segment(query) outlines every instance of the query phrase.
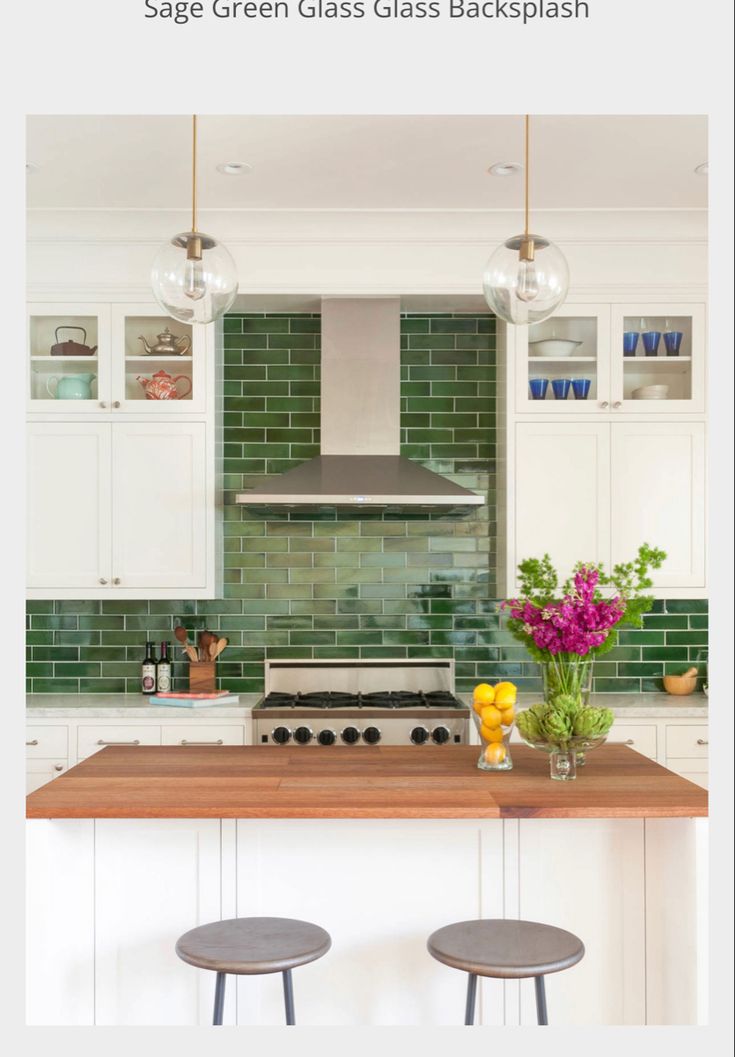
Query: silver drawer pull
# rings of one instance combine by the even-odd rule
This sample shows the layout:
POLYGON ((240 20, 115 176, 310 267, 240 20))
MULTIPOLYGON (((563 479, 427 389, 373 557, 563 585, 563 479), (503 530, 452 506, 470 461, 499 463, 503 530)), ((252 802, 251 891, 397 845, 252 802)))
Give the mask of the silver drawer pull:
POLYGON ((696 744, 702 746, 706 746, 709 744, 708 740, 704 739, 698 738, 696 742, 696 744))
POLYGON ((627 739, 624 743, 624 744, 629 746, 633 746, 635 743, 634 739, 627 739))
POLYGON ((39 744, 38 739, 35 739, 31 740, 25 742, 26 746, 36 746, 39 744))
POLYGON ((179 742, 183 746, 199 746, 220 745, 224 745, 223 739, 221 739, 206 741, 202 740, 198 741, 192 741, 183 739, 179 742))
POLYGON ((64 766, 60 764, 56 764, 58 765, 54 765, 54 770, 58 772, 60 772, 64 770, 64 766))
POLYGON ((100 739, 96 742, 100 746, 135 746, 140 745, 140 741, 138 739, 127 741, 111 741, 100 739))

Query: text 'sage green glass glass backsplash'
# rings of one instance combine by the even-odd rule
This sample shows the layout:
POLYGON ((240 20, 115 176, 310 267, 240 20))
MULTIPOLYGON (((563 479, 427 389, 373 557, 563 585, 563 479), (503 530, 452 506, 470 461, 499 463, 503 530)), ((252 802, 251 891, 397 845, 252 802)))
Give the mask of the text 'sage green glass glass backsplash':
MULTIPOLYGON (((191 632, 206 626, 227 636, 231 642, 220 668, 221 685, 238 692, 261 692, 264 656, 313 658, 454 657, 459 691, 469 691, 477 681, 509 678, 528 691, 541 689, 536 667, 502 627, 495 583, 495 320, 488 316, 413 315, 402 318, 401 453, 488 495, 488 503, 459 520, 391 513, 261 516, 233 504, 233 496, 253 475, 279 473, 319 453, 320 319, 315 315, 231 315, 225 319, 225 478, 224 599, 207 601, 36 601, 27 603, 28 689, 33 692, 137 692, 144 640, 173 639, 172 627, 181 621, 191 632)), ((622 692, 659 691, 661 674, 707 658, 707 602, 659 600, 643 631, 622 631, 619 646, 596 666, 595 690, 622 692)), ((175 665, 175 686, 185 686, 185 665, 175 665)))

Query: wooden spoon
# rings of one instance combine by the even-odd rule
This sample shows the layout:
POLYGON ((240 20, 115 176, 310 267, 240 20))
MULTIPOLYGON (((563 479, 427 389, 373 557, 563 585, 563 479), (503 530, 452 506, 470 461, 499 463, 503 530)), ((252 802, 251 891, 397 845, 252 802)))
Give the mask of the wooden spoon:
POLYGON ((213 661, 222 653, 229 643, 229 640, 225 637, 221 637, 213 643, 210 649, 210 656, 213 661))
POLYGON ((182 626, 175 626, 174 631, 175 637, 182 646, 183 649, 190 661, 195 662, 199 659, 198 658, 195 648, 189 644, 188 633, 182 626))
POLYGON ((210 649, 211 645, 217 641, 217 636, 208 630, 203 630, 198 637, 198 642, 200 650, 202 654, 202 660, 211 659, 210 649))

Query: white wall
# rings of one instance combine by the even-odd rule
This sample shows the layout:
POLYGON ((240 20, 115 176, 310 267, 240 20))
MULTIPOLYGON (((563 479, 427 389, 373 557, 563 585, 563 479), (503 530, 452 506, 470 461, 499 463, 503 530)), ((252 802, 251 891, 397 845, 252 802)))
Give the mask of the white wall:
MULTIPOLYGON (((500 240, 522 228, 521 212, 232 212, 203 210, 199 226, 226 242, 237 263, 242 294, 325 294, 480 295, 482 265, 500 240)), ((680 295, 682 299, 705 295, 707 252, 705 211, 583 211, 536 213, 532 227, 559 244, 568 258, 572 279, 571 297, 593 297, 600 291, 623 296, 644 289, 649 297, 680 295)), ((36 211, 29 212, 27 270, 30 296, 45 298, 83 290, 89 299, 107 297, 123 288, 126 296, 149 296, 148 273, 158 245, 177 231, 186 230, 189 217, 178 211, 36 211)))

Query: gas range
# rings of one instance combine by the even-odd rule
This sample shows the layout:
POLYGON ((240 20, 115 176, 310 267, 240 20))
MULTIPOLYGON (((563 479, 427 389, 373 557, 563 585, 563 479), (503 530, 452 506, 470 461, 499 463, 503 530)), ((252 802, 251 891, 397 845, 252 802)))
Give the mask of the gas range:
POLYGON ((412 661, 266 661, 266 693, 253 709, 255 744, 338 745, 466 744, 469 737, 469 709, 453 694, 454 670, 452 660, 412 661))

